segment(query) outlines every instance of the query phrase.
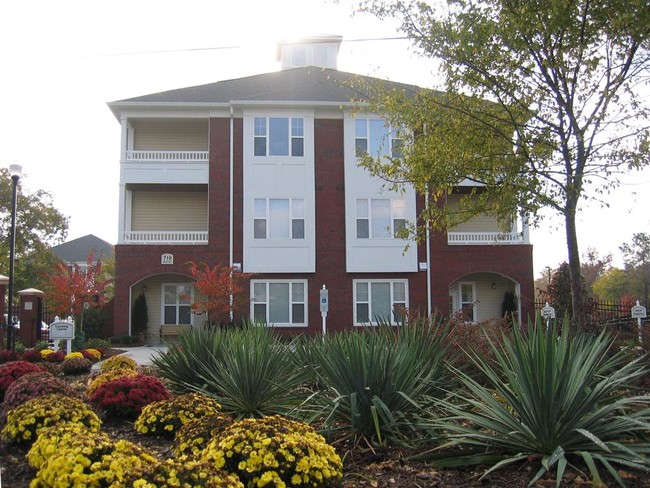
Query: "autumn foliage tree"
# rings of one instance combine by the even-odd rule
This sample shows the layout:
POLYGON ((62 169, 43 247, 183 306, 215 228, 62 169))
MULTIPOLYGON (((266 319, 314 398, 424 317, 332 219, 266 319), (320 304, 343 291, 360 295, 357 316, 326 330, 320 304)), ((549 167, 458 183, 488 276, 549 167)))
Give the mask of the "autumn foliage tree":
POLYGON ((194 313, 207 313, 207 322, 211 324, 228 322, 232 321, 231 312, 242 309, 248 302, 244 285, 246 281, 250 278, 249 274, 243 273, 233 267, 218 265, 211 267, 204 263, 191 262, 190 267, 190 272, 195 281, 195 287, 199 292, 199 296, 195 298, 192 308, 194 313))
POLYGON ((62 316, 71 315, 79 318, 79 328, 83 331, 83 314, 85 306, 100 307, 105 304, 105 289, 113 280, 107 279, 102 271, 102 265, 101 261, 94 262, 94 253, 90 251, 85 269, 76 264, 70 267, 64 263, 59 263, 51 277, 48 298, 55 314, 62 316))

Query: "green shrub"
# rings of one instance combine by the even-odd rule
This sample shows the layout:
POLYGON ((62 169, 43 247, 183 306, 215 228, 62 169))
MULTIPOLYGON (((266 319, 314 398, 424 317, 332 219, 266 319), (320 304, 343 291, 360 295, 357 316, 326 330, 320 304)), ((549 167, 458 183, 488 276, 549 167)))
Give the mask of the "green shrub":
POLYGON ((113 356, 105 360, 101 365, 101 371, 105 372, 116 369, 130 369, 136 371, 138 370, 138 366, 136 361, 130 358, 125 356, 117 355, 118 356, 113 356))
POLYGON ((79 486, 98 487, 107 486, 133 486, 133 482, 141 477, 159 462, 148 450, 128 441, 120 440, 115 443, 88 436, 58 451, 45 460, 29 488, 44 488, 58 486, 74 487, 79 486))
POLYGON ((196 458, 211 439, 221 434, 227 427, 233 423, 233 418, 226 414, 220 412, 203 416, 186 422, 178 429, 174 438, 173 451, 174 455, 179 458, 186 457, 196 458))
POLYGON ((90 348, 99 350, 104 349, 112 348, 110 340, 97 338, 89 338, 86 343, 86 348, 90 348))
POLYGON ((619 484, 624 485, 614 465, 650 473, 650 462, 646 456, 650 449, 647 434, 650 423, 650 396, 630 396, 631 385, 647 371, 638 361, 628 362, 623 352, 608 354, 612 340, 603 334, 595 336, 578 333, 570 336, 566 323, 559 338, 554 330, 547 331, 545 327, 528 328, 527 336, 515 328, 512 338, 505 338, 502 345, 492 345, 496 362, 491 364, 477 354, 471 358, 488 382, 482 385, 465 373, 458 373, 466 389, 440 404, 448 413, 448 417, 437 422, 438 427, 448 432, 453 444, 462 448, 439 454, 434 459, 438 466, 451 466, 493 463, 487 473, 502 467, 531 460, 541 464, 530 484, 554 468, 559 483, 568 465, 580 459, 587 466, 597 485, 601 483, 598 465, 603 466, 619 484))
POLYGON ((28 401, 8 412, 6 425, 2 431, 1 436, 7 442, 31 446, 42 429, 61 423, 72 422, 81 424, 93 431, 99 430, 101 422, 95 413, 82 401, 78 399, 59 394, 48 394, 28 401))
POLYGON ((156 377, 144 375, 137 375, 133 376, 122 376, 100 385, 88 400, 97 409, 104 412, 108 417, 132 419, 137 417, 145 406, 153 402, 168 399, 172 396, 163 383, 156 377))
POLYGON ((0 415, 0 421, 5 422, 8 412, 29 400, 49 394, 58 393, 75 398, 76 394, 73 388, 66 382, 48 372, 32 372, 22 376, 11 384, 7 390, 0 415))
POLYGON ((305 396, 296 387, 306 379, 307 372, 293 363, 290 352, 291 345, 283 344, 270 329, 263 327, 247 326, 240 329, 217 329, 186 332, 180 336, 178 345, 169 349, 168 353, 154 358, 153 362, 163 377, 169 381, 175 390, 204 392, 216 398, 223 410, 239 418, 287 412, 299 405, 305 396))
POLYGON ((242 482, 249 487, 277 486, 308 487, 314 488, 328 486, 342 476, 342 462, 334 448, 326 443, 325 439, 306 424, 277 416, 241 420, 232 424, 219 436, 211 440, 201 455, 202 459, 213 462, 218 467, 237 474, 242 482))
POLYGON ((134 425, 135 430, 141 434, 173 437, 180 427, 190 420, 217 413, 221 410, 219 403, 210 397, 197 393, 190 393, 154 402, 144 407, 134 425))
POLYGON ((216 467, 213 463, 202 460, 184 460, 166 459, 156 465, 146 476, 135 481, 132 486, 142 488, 170 488, 174 487, 195 488, 244 488, 244 486, 236 475, 228 473, 216 467))
POLYGON ((395 328, 385 324, 358 331, 329 334, 324 342, 318 338, 301 341, 296 350, 296 359, 316 378, 319 388, 302 409, 311 413, 313 419, 321 419, 326 429, 348 430, 351 437, 357 440, 362 438, 384 445, 389 439, 402 441, 406 437, 416 439, 421 418, 430 414, 434 399, 443 396, 451 386, 451 376, 446 365, 448 351, 447 328, 441 324, 430 325, 423 319, 395 328))

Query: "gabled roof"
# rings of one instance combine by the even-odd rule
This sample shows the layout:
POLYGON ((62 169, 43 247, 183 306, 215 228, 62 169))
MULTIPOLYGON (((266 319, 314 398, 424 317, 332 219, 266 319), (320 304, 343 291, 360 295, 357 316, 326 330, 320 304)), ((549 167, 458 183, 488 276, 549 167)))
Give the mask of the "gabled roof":
POLYGON ((235 79, 221 81, 209 84, 166 91, 108 103, 113 110, 127 105, 166 104, 189 104, 193 105, 214 104, 226 104, 236 101, 252 101, 344 103, 365 98, 363 94, 350 86, 349 82, 355 79, 382 83, 385 87, 414 93, 422 89, 414 85, 392 82, 331 69, 314 67, 301 67, 235 79))
POLYGON ((94 261, 102 259, 114 257, 114 249, 113 245, 91 234, 85 236, 72 240, 56 246, 52 247, 52 252, 66 263, 85 263, 87 260, 91 251, 94 251, 94 261))

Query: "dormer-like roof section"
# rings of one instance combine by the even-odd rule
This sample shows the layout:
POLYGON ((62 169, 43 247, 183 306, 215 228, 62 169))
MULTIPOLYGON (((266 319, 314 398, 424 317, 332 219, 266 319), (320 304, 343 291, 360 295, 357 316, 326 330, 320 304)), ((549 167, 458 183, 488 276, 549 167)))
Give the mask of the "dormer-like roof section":
POLYGON ((414 94, 422 89, 414 85, 392 82, 326 68, 304 67, 262 74, 241 78, 221 81, 214 83, 167 91, 111 102, 109 106, 115 115, 119 117, 119 111, 128 107, 163 106, 167 105, 186 106, 216 106, 250 102, 285 102, 318 104, 348 104, 353 100, 358 101, 364 99, 364 94, 352 87, 351 82, 356 79, 374 83, 382 83, 386 88, 405 91, 414 94))

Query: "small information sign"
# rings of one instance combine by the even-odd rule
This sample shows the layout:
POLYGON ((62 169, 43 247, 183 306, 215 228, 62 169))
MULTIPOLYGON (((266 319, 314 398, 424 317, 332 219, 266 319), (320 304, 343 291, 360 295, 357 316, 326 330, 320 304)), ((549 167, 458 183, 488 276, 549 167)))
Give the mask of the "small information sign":
POLYGON ((72 322, 60 321, 51 324, 49 328, 49 339, 59 339, 61 340, 66 339, 74 339, 74 325, 72 322))
POLYGON ((636 305, 631 308, 631 317, 634 318, 646 318, 647 316, 646 308, 640 305, 636 305))
POLYGON ((552 307, 547 305, 541 309, 541 314, 544 319, 553 319, 556 317, 556 313, 554 308, 552 307))

